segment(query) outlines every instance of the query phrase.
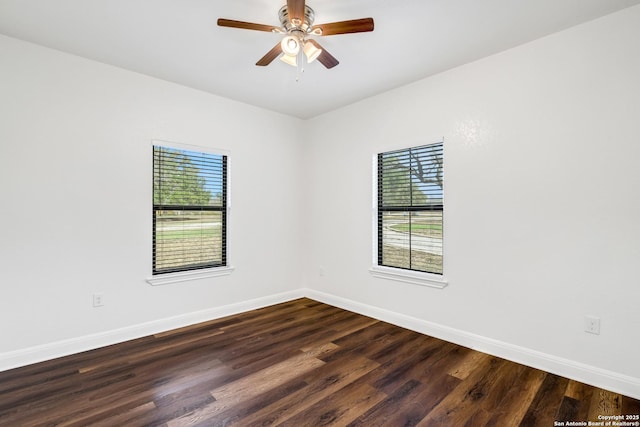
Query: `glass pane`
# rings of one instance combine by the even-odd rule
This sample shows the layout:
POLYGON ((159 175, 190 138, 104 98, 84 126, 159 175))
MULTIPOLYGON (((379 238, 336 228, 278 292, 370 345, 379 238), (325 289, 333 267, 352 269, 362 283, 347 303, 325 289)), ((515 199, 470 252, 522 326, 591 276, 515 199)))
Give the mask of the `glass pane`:
POLYGON ((382 229, 383 234, 382 257, 382 265, 428 272, 442 274, 442 211, 422 211, 418 212, 388 212, 383 214, 382 229))
POLYGON ((442 274, 442 211, 421 211, 411 213, 411 224, 410 229, 411 239, 411 268, 415 270, 442 274))
POLYGON ((189 206, 223 206, 223 186, 224 182, 223 171, 223 156, 219 155, 162 147, 154 147, 154 204, 158 205, 189 206))
POLYGON ((156 252, 155 267, 156 271, 172 269, 189 266, 221 265, 223 249, 222 228, 222 212, 200 211, 158 210, 156 214, 155 230, 156 234, 156 252))
POLYGON ((386 266, 405 268, 410 268, 410 236, 408 231, 410 226, 410 214, 406 212, 383 213, 382 228, 382 264, 386 266))
POLYGON ((380 196, 383 206, 411 206, 411 179, 408 167, 409 163, 409 158, 398 153, 388 153, 382 155, 380 167, 381 175, 381 182, 378 184, 382 187, 380 196))
POLYGON ((387 207, 401 207, 433 205, 442 205, 443 169, 442 143, 379 154, 379 199, 382 206, 387 207))

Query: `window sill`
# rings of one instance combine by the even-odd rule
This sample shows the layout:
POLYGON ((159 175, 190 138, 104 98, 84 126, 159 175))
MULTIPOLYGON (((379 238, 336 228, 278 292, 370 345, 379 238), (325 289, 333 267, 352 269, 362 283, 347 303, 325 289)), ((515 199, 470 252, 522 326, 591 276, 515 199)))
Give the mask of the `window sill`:
POLYGON ((208 269, 197 270, 185 272, 171 273, 154 276, 146 279, 146 282, 153 286, 157 286, 206 278, 222 276, 231 274, 235 268, 231 266, 224 267, 220 267, 208 269))
POLYGON ((448 281, 441 276, 432 274, 412 271, 379 266, 374 266, 369 270, 371 275, 378 278, 388 279, 406 283, 442 289, 448 285, 448 281))

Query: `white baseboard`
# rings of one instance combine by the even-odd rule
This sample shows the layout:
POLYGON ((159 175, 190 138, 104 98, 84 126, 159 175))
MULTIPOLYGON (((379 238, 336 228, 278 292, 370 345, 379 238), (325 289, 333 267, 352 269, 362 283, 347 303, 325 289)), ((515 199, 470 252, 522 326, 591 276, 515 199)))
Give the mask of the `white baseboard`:
POLYGON ((303 297, 303 289, 291 291, 200 311, 158 320, 100 333, 50 343, 4 353, 0 353, 0 372, 11 369, 86 351, 174 329, 256 309, 303 297))
POLYGON ((362 303, 310 289, 305 289, 303 293, 308 298, 409 329, 421 333, 495 356, 604 389, 625 395, 640 400, 640 379, 611 371, 504 342, 467 332, 362 303))
POLYGON ((56 342, 0 354, 0 371, 6 370, 85 351, 182 327, 305 297, 377 319, 418 332, 538 369, 638 399, 640 399, 640 379, 529 349, 409 316, 318 291, 303 288, 296 290, 232 304, 105 332, 56 342))

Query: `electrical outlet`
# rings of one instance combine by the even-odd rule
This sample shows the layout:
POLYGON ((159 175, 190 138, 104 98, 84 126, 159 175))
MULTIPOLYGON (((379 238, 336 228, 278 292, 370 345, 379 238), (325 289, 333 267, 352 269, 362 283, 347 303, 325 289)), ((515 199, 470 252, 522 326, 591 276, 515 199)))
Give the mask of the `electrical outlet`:
POLYGON ((585 316, 585 332, 598 335, 600 334, 600 318, 593 316, 585 316))
POLYGON ((93 307, 99 307, 104 306, 104 297, 102 293, 96 293, 94 294, 93 295, 93 307))

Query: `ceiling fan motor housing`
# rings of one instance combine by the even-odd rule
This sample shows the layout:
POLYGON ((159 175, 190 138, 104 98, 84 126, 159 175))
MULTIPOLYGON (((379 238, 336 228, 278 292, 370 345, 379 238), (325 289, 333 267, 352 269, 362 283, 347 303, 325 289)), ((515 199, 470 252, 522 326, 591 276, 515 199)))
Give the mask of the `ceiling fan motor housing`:
POLYGON ((315 18, 315 14, 314 10, 310 7, 305 5, 304 21, 302 22, 298 19, 290 20, 288 8, 285 4, 280 10, 278 14, 282 26, 286 31, 287 33, 291 33, 295 31, 300 31, 304 33, 308 33, 313 24, 315 18))

